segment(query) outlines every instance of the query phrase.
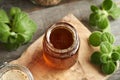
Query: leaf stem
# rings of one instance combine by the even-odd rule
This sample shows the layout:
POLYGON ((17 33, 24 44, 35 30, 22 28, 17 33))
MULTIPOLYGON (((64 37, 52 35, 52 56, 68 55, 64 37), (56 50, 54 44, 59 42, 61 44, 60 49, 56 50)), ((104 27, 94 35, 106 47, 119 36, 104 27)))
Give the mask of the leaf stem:
POLYGON ((109 15, 107 11, 103 9, 104 10, 100 10, 101 17, 102 16, 108 17, 109 15))

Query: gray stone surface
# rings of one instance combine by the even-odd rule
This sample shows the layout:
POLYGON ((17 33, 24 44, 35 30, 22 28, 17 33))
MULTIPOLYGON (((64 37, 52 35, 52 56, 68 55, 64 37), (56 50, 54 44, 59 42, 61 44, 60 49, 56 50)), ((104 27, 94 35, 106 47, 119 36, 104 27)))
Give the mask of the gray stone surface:
MULTIPOLYGON (((45 32, 48 27, 52 24, 56 22, 66 15, 70 13, 74 14, 80 21, 82 21, 85 26, 89 28, 87 29, 93 30, 89 27, 88 20, 91 10, 90 12, 90 5, 95 4, 95 5, 99 5, 102 1, 103 0, 77 0, 79 1, 75 1, 71 3, 66 3, 61 5, 48 8, 40 10, 36 10, 31 12, 29 12, 30 17, 37 23, 38 27, 38 29, 30 43, 28 43, 28 44, 21 47, 15 51, 9 52, 4 49, 5 48, 0 47, 0 63, 6 61, 8 61, 16 59, 25 51, 30 44, 31 44, 45 32)), ((120 45, 120 40, 119 42, 120 37, 120 33, 119 29, 120 25, 120 19, 116 19, 118 20, 111 21, 112 34, 113 33, 115 35, 116 39, 115 45, 120 45)), ((115 72, 116 73, 112 75, 108 80, 120 80, 120 67, 119 70, 115 72)), ((30 4, 32 3, 27 3, 25 0, 25 4, 27 4, 23 6, 25 7, 21 7, 23 4, 22 5, 18 5, 19 6, 24 9, 25 10, 30 9, 36 6, 34 5, 30 4), (29 5, 30 7, 26 6, 29 5)), ((4 5, 4 7, 3 6, 3 4, 0 4, 4 8, 7 9, 14 5, 11 4, 5 3, 11 6, 9 7, 8 5, 8 7, 4 5)), ((115 0, 119 5, 120 1, 120 0, 115 0)), ((17 6, 17 3, 16 5, 17 6)))

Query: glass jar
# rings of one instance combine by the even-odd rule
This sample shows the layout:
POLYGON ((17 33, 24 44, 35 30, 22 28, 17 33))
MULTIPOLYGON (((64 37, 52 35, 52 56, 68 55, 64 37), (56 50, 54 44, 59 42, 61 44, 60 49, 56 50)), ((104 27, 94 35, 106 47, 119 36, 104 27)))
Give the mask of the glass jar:
POLYGON ((8 64, 4 66, 0 71, 0 80, 34 80, 32 75, 30 71, 25 67, 20 65, 14 64, 8 64))
POLYGON ((30 0, 35 4, 45 6, 51 6, 56 5, 62 1, 60 0, 30 0))
POLYGON ((80 44, 80 42, 78 34, 74 27, 68 23, 64 22, 58 22, 60 23, 56 23, 56 24, 51 26, 47 31, 44 37, 43 44, 43 56, 45 61, 47 65, 52 67, 56 69, 67 69, 74 65, 77 60, 78 56, 78 52, 80 44))

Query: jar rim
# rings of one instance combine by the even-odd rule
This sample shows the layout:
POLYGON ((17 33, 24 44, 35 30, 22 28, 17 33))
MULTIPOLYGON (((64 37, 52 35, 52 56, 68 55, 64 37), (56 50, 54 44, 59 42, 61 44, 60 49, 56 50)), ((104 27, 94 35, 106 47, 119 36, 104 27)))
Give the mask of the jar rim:
MULTIPOLYGON (((77 32, 75 28, 70 24, 66 22, 59 22, 53 25, 48 29, 45 37, 46 37, 47 43, 49 43, 48 46, 51 50, 56 52, 57 53, 65 53, 74 49, 75 46, 77 45, 77 50, 78 48, 80 46, 76 44, 79 42, 79 41, 77 32), (58 49, 54 47, 50 41, 50 37, 49 39, 51 33, 53 29, 59 28, 60 25, 62 29, 63 28, 67 28, 66 29, 70 31, 68 32, 71 32, 73 37, 73 41, 72 45, 65 49, 58 49)), ((74 53, 74 52, 73 51, 73 53, 74 53)))
MULTIPOLYGON (((21 65, 15 64, 7 64, 1 69, 0 70, 0 78, 3 78, 2 77, 6 72, 14 69, 15 70, 19 70, 25 73, 27 76, 29 80, 34 80, 33 76, 29 69, 26 67, 21 65)), ((0 80, 1 80, 2 79, 0 79, 0 80)))

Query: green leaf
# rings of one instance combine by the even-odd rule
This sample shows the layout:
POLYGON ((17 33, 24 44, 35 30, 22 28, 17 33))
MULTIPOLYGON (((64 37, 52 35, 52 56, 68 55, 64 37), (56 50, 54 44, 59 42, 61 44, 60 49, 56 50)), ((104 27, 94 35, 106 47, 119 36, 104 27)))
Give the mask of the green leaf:
POLYGON ((97 26, 97 29, 103 30, 107 28, 107 26, 108 28, 110 24, 108 18, 108 12, 107 12, 104 10, 99 10, 96 12, 92 12, 94 13, 90 14, 89 21, 90 25, 95 26, 97 26))
POLYGON ((119 7, 117 5, 114 1, 112 7, 109 11, 106 12, 111 12, 115 10, 115 9, 119 7))
POLYGON ((120 9, 115 2, 112 1, 113 4, 110 10, 108 11, 107 11, 109 15, 110 16, 114 19, 119 18, 120 16, 120 9))
MULTIPOLYGON (((13 22, 12 26, 13 24, 12 29, 13 29, 18 26, 16 25, 25 18, 28 18, 29 20, 29 17, 27 13, 23 12, 21 12, 17 13, 14 17, 13 22)), ((26 27, 27 27, 27 26, 26 25, 26 27)), ((21 29, 22 29, 22 28, 21 27, 21 29)))
POLYGON ((19 43, 23 44, 25 41, 25 37, 21 34, 17 33, 19 34, 12 32, 11 33, 9 37, 9 41, 8 42, 13 44, 14 43, 19 43))
POLYGON ((95 26, 96 26, 98 21, 99 21, 100 17, 101 16, 97 13, 92 13, 91 15, 90 13, 89 21, 90 25, 95 26))
POLYGON ((15 32, 11 32, 10 36, 9 37, 8 42, 14 44, 12 43, 16 43, 17 39, 16 41, 17 37, 17 34, 15 32))
POLYGON ((9 51, 16 50, 19 46, 23 45, 25 41, 24 37, 20 34, 13 32, 11 32, 9 37, 8 38, 8 42, 6 43, 5 44, 6 49, 9 51))
POLYGON ((8 17, 6 13, 3 9, 0 9, 0 22, 5 23, 9 23, 10 22, 8 17))
POLYGON ((108 54, 112 52, 113 48, 111 44, 109 42, 105 41, 104 43, 103 41, 100 45, 100 50, 103 54, 104 53, 108 54))
POLYGON ((116 66, 114 63, 115 62, 109 61, 108 63, 102 64, 102 71, 106 74, 111 74, 115 71, 117 67, 116 66))
POLYGON ((27 31, 32 32, 30 33, 34 33, 36 31, 37 27, 35 22, 29 18, 27 14, 23 12, 19 13, 21 14, 15 16, 14 24, 14 28, 12 30, 15 32, 23 33, 27 31))
POLYGON ((11 16, 15 16, 16 14, 21 12, 21 9, 17 7, 12 7, 10 10, 10 14, 11 16))
POLYGON ((114 61, 118 61, 120 58, 120 54, 116 52, 113 52, 111 55, 112 60, 114 61))
POLYGON ((92 33, 89 38, 89 43, 94 46, 99 46, 101 42, 101 37, 102 33, 98 31, 96 31, 92 33))
POLYGON ((98 28, 103 30, 107 28, 108 26, 109 28, 109 24, 110 24, 107 16, 101 16, 101 17, 98 23, 97 24, 98 28))
POLYGON ((101 63, 100 58, 102 54, 99 52, 98 51, 94 52, 91 56, 91 62, 95 64, 100 65, 101 63))
POLYGON ((6 49, 9 51, 15 50, 19 47, 24 44, 25 40, 25 39, 21 34, 17 34, 13 32, 12 32, 10 36, 9 35, 8 43, 5 44, 6 49))
POLYGON ((25 41, 23 42, 25 43, 29 42, 32 38, 33 35, 37 29, 37 26, 35 22, 29 18, 27 14, 23 12, 20 13, 16 15, 15 16, 14 23, 14 27, 12 29, 14 32, 19 33, 23 38, 24 36, 25 41))
POLYGON ((26 40, 26 39, 23 35, 18 33, 17 36, 17 43, 19 43, 24 44, 26 40))
POLYGON ((29 42, 32 38, 33 34, 30 32, 27 32, 23 33, 19 33, 24 39, 24 44, 29 42))
POLYGON ((114 46, 114 52, 118 52, 120 55, 120 46, 114 46))
POLYGON ((104 32, 101 36, 101 41, 106 41, 112 44, 114 43, 115 39, 113 35, 112 34, 108 32, 104 32))
POLYGON ((0 20, 3 22, 0 22, 0 41, 5 44, 5 46, 8 50, 12 51, 10 50, 15 50, 20 46, 24 44, 29 42, 32 38, 33 35, 37 29, 37 26, 35 22, 31 19, 30 18, 26 12, 21 11, 21 9, 16 7, 12 7, 14 8, 11 8, 10 13, 10 23, 8 23, 7 19, 9 20, 9 18, 8 18, 6 19, 7 14, 6 14, 4 10, 0 9, 0 20))
POLYGON ((113 4, 113 1, 111 0, 104 0, 102 4, 102 8, 108 11, 112 8, 113 4))
POLYGON ((109 15, 114 19, 116 19, 120 17, 120 8, 116 8, 112 11, 109 11, 109 15))
POLYGON ((100 58, 101 62, 104 63, 108 63, 110 59, 109 55, 107 54, 102 54, 100 58))
POLYGON ((0 23, 0 42, 5 43, 8 41, 8 37, 10 36, 10 30, 9 26, 3 23, 0 23))
POLYGON ((99 9, 99 8, 93 5, 92 4, 91 9, 93 12, 97 12, 99 9))

